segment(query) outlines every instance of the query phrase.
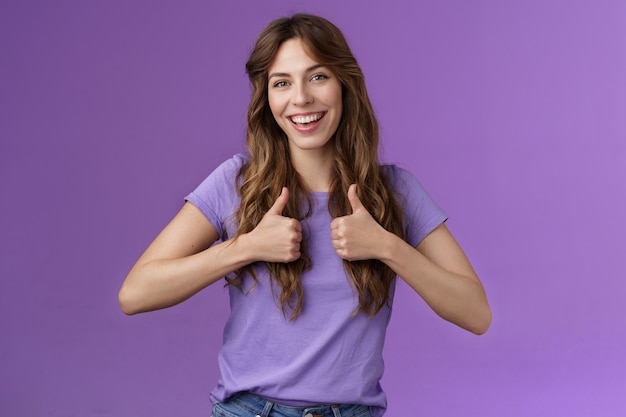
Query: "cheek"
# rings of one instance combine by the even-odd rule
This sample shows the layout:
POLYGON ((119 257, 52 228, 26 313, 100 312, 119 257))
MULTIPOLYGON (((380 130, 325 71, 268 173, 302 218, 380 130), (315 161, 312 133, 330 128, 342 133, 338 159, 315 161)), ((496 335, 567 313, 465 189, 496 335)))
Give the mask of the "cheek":
POLYGON ((342 92, 340 87, 333 93, 332 98, 332 105, 337 113, 339 117, 341 117, 343 108, 342 92))
POLYGON ((342 92, 341 87, 342 86, 338 85, 331 89, 330 89, 326 95, 326 103, 330 106, 334 108, 340 114, 342 110, 342 92))
POLYGON ((268 103, 271 111, 275 118, 279 118, 283 111, 283 106, 280 99, 276 95, 270 94, 268 96, 268 103))

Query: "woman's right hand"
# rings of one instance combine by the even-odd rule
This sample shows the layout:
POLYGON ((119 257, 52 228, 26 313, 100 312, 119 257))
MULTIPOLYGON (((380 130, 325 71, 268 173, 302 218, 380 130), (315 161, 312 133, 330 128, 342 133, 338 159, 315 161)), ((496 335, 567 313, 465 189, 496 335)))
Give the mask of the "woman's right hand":
POLYGON ((293 218, 283 216, 282 213, 289 199, 289 190, 284 186, 281 193, 273 205, 263 217, 257 226, 249 233, 240 237, 245 239, 246 243, 250 246, 250 250, 254 255, 254 261, 275 262, 280 262, 287 263, 299 259, 301 255, 300 246, 302 239, 302 227, 299 221, 293 218))
POLYGON ((288 189, 284 187, 279 197, 257 226, 250 232, 239 237, 213 245, 219 237, 218 233, 202 212, 190 203, 186 203, 180 211, 152 243, 131 269, 119 292, 119 301, 122 309, 127 315, 164 308, 180 303, 199 291, 247 264, 258 261, 275 262, 292 262, 300 257, 300 243, 302 239, 302 227, 296 219, 281 216, 289 198, 288 189))

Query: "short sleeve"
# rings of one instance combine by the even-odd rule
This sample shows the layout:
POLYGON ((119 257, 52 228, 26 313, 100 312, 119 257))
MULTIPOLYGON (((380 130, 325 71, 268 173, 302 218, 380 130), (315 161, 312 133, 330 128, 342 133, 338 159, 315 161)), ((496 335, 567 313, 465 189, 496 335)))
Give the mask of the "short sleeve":
POLYGON ((198 208, 207 218, 219 234, 222 240, 227 238, 234 233, 234 215, 239 204, 239 198, 235 184, 236 178, 240 169, 246 161, 246 156, 242 154, 238 154, 224 162, 219 166, 193 191, 184 198, 198 208))
POLYGON ((396 193, 396 197, 404 212, 406 240, 411 246, 416 246, 431 232, 439 225, 447 220, 447 215, 436 203, 430 196, 415 176, 408 171, 395 165, 383 165, 383 169, 387 174, 389 180, 396 193))

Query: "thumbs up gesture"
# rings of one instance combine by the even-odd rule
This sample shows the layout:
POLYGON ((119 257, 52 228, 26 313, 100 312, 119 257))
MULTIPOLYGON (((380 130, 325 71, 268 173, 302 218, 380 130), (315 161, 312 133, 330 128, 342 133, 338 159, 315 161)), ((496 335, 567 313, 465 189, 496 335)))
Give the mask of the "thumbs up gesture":
POLYGON ((352 214, 346 216, 335 218, 331 223, 331 237, 333 246, 337 254, 342 258, 350 261, 357 260, 376 259, 381 255, 376 252, 377 242, 380 242, 381 233, 385 232, 384 228, 378 224, 363 205, 360 200, 356 192, 356 184, 352 184, 348 190, 348 197, 352 210, 352 214))
POLYGON ((289 190, 284 186, 281 193, 273 205, 264 216, 255 229, 248 234, 249 241, 253 243, 253 249, 256 261, 275 262, 281 262, 288 263, 296 260, 301 257, 300 248, 300 244, 302 240, 302 228, 300 222, 295 219, 283 216, 282 213, 288 201, 289 195, 289 190))

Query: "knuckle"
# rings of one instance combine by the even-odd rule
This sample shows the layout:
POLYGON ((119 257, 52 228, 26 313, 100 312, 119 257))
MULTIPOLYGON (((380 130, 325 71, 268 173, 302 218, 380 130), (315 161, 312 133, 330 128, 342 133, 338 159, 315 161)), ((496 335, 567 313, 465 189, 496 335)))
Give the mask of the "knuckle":
POLYGON ((288 238, 289 242, 294 243, 300 242, 299 241, 300 237, 298 233, 295 231, 291 231, 288 236, 288 238))

